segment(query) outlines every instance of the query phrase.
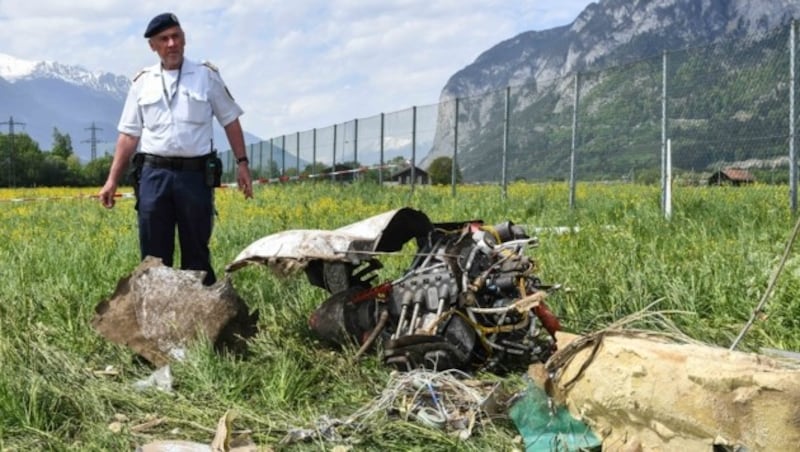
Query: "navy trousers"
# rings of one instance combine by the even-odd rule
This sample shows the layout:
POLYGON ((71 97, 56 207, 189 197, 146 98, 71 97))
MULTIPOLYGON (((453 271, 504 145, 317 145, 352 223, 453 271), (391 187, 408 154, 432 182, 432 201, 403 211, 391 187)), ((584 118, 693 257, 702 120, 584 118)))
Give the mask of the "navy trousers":
POLYGON ((175 246, 176 227, 179 241, 181 269, 207 271, 202 284, 211 285, 217 280, 211 265, 209 245, 213 226, 214 207, 213 198, 213 188, 206 185, 204 171, 191 171, 157 168, 145 165, 142 170, 139 186, 137 204, 140 246, 142 260, 148 255, 161 258, 165 265, 172 266, 175 246))

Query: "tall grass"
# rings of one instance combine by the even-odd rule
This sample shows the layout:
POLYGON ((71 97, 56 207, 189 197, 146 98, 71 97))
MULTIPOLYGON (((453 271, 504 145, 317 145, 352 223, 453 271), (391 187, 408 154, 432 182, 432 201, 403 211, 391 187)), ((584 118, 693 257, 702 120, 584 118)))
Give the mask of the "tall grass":
MULTIPOLYGON (((345 418, 379 394, 391 374, 374 356, 355 363, 351 354, 330 351, 313 340, 306 329, 307 316, 326 294, 308 284, 302 275, 288 280, 277 279, 262 267, 247 267, 231 275, 239 294, 260 313, 259 334, 250 342, 250 356, 243 360, 215 354, 208 343, 195 343, 186 360, 172 365, 175 392, 137 391, 132 384, 153 372, 126 349, 103 340, 90 326, 96 304, 112 293, 119 278, 126 276, 139 262, 133 201, 123 198, 112 211, 65 189, 61 199, 21 202, 0 201, 0 260, 0 450, 126 450, 155 439, 182 438, 210 443, 217 419, 230 408, 240 413, 234 428, 251 430, 256 444, 275 447, 291 427, 311 428, 319 417, 345 418), (142 431, 132 427, 157 418, 158 425, 142 431), (124 429, 115 432, 108 425, 122 418, 124 429), (111 366, 118 374, 96 373, 111 366)), ((252 201, 231 190, 217 191, 218 217, 212 242, 214 265, 220 272, 249 242, 287 228, 335 228, 390 209, 409 205, 427 212, 434 222, 480 218, 491 223, 511 220, 538 232, 541 243, 532 253, 544 282, 563 284, 566 289, 549 301, 566 329, 576 332, 593 330, 657 302, 654 309, 684 311, 671 317, 692 338, 724 346, 730 345, 761 296, 787 242, 794 222, 781 187, 678 189, 673 218, 666 222, 660 214, 659 195, 652 187, 601 185, 579 187, 576 210, 567 209, 567 187, 556 185, 511 185, 505 200, 497 187, 459 187, 457 198, 451 197, 449 188, 418 187, 414 190, 355 184, 347 185, 260 186, 252 201), (577 228, 571 233, 555 233, 557 225, 577 228)), ((384 417, 351 438, 357 450, 507 450, 523 448, 511 421, 498 419, 465 441, 409 422, 384 417)), ((762 346, 800 350, 800 271, 797 258, 791 258, 764 313, 739 347, 750 351, 762 346)), ((408 252, 384 258, 383 278, 397 276, 408 263, 408 252)), ((291 450, 328 450, 335 445, 317 440, 286 447, 291 450)), ((17 192, 0 191, 0 200, 21 197, 17 192)), ((502 379, 514 386, 520 377, 508 376, 502 379)))

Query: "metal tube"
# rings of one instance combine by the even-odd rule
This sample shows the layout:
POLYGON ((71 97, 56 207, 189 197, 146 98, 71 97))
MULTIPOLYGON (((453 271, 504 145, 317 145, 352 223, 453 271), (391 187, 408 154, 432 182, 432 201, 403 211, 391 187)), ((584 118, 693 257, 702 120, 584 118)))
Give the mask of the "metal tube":
POLYGON ((397 339, 399 336, 404 326, 405 320, 407 314, 408 304, 402 304, 400 315, 398 321, 397 328, 392 336, 392 339, 397 339))
POLYGON ((408 334, 410 335, 414 333, 416 323, 418 318, 420 307, 422 301, 416 301, 418 302, 414 302, 414 305, 411 318, 408 329, 408 334))

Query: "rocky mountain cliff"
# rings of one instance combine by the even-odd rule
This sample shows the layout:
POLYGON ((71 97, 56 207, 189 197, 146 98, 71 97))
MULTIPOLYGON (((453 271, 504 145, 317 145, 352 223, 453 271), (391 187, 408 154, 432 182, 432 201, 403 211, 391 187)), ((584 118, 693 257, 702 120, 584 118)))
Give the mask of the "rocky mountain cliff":
MULTIPOLYGON (((526 32, 500 43, 483 53, 471 64, 454 74, 443 88, 440 100, 446 106, 457 98, 466 100, 459 116, 459 162, 467 180, 480 180, 481 176, 470 177, 470 171, 485 167, 493 157, 480 157, 476 154, 486 153, 486 136, 491 135, 495 143, 502 139, 504 88, 514 89, 511 111, 518 119, 521 114, 551 117, 571 108, 572 74, 599 71, 613 67, 619 67, 648 58, 657 60, 662 52, 719 43, 771 38, 777 30, 787 29, 793 18, 800 18, 800 3, 795 0, 602 0, 589 5, 571 24, 547 30, 526 32), (535 103, 539 103, 535 112, 530 107, 535 103)), ((453 147, 453 108, 440 108, 434 147, 421 163, 424 168, 436 157, 451 154, 453 147)), ((530 141, 518 145, 531 146, 530 141)), ((600 86, 599 78, 593 87, 600 86)), ((786 40, 779 45, 784 49, 786 40)))
POLYGON ((676 49, 767 32, 786 24, 794 17, 800 19, 800 2, 793 0, 601 0, 589 5, 571 24, 548 30, 526 32, 496 45, 479 56, 474 62, 453 75, 442 90, 441 101, 456 97, 467 97, 511 86, 526 84, 534 80, 551 79, 579 71, 598 68, 657 55, 665 49, 676 49))

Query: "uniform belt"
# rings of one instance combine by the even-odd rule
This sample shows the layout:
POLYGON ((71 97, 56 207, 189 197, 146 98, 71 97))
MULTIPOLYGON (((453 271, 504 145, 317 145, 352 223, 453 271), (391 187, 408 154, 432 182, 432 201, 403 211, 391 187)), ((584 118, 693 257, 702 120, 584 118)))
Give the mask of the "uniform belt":
POLYGON ((198 157, 192 157, 188 158, 180 157, 167 157, 150 154, 145 154, 143 162, 144 165, 156 168, 169 169, 180 171, 204 171, 206 167, 206 162, 212 154, 208 154, 198 157))

